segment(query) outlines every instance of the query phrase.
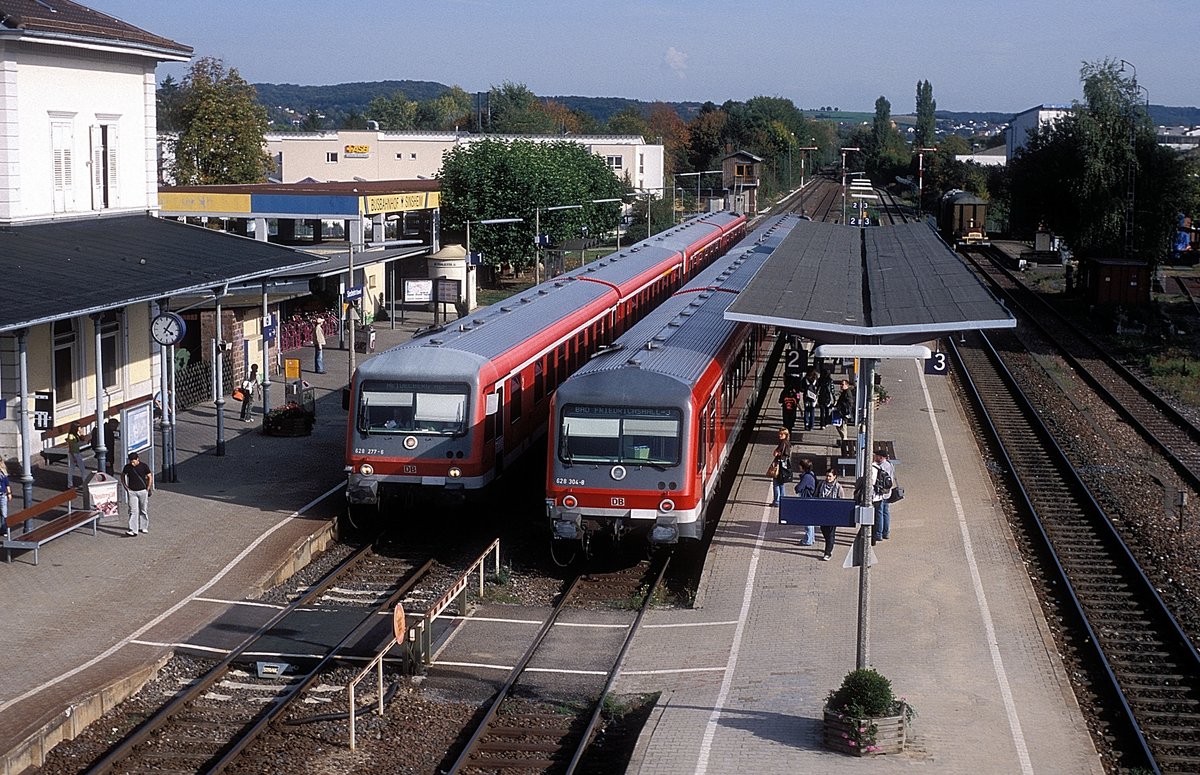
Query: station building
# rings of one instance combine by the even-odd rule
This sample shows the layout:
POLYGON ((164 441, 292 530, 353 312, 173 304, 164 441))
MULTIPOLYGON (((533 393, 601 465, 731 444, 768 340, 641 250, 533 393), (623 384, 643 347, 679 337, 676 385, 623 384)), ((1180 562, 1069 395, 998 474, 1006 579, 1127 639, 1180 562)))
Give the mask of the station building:
MULTIPOLYGON (((153 34, 69 0, 5 0, 0 18, 0 268, 5 280, 0 292, 0 451, 29 503, 37 452, 60 443, 71 424, 78 421, 84 434, 114 418, 132 419, 119 453, 153 447, 153 399, 164 396, 165 363, 176 349, 155 341, 150 322, 175 306, 170 301, 188 295, 216 298, 232 283, 257 282, 280 272, 323 263, 322 257, 157 218, 156 64, 187 61, 192 47, 153 34)), ((193 330, 195 337, 241 345, 247 321, 207 309, 193 330)), ((120 457, 98 434, 97 456, 120 457)), ((260 357, 262 352, 244 348, 246 358, 260 357)))

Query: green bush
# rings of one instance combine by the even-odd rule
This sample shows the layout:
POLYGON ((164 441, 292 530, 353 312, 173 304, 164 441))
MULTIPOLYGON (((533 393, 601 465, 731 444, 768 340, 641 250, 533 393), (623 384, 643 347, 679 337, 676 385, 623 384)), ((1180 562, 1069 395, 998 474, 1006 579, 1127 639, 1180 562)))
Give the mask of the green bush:
POLYGON ((831 692, 827 700, 827 707, 832 711, 859 718, 889 716, 896 712, 896 700, 889 680, 873 669, 857 669, 846 675, 840 688, 831 692))

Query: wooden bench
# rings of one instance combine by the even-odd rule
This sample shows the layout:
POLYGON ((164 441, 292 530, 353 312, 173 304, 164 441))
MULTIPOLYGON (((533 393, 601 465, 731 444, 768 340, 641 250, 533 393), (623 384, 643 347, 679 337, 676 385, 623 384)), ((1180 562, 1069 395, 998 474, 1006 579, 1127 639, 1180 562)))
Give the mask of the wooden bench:
POLYGON ((3 526, 3 546, 6 552, 6 561, 11 563, 11 550, 34 550, 35 566, 39 563, 38 551, 42 545, 77 529, 90 525, 93 535, 97 535, 97 523, 103 513, 97 510, 73 508, 72 502, 78 493, 75 489, 69 489, 28 508, 9 515, 3 526), (28 529, 31 521, 53 511, 65 508, 66 512, 45 522, 32 530, 28 529), (11 529, 22 524, 22 534, 13 538, 11 529))
MULTIPOLYGON (((40 453, 46 465, 65 462, 68 458, 69 450, 68 446, 63 445, 53 447, 43 448, 40 453)), ((80 445, 80 453, 86 452, 92 449, 91 443, 86 441, 81 441, 80 445)))

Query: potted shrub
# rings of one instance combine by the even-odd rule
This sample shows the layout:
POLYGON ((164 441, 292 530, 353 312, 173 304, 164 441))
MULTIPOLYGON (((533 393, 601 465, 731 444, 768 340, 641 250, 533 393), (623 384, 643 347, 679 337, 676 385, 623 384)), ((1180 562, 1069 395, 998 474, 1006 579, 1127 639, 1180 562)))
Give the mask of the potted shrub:
POLYGON ((898 753, 904 750, 915 711, 903 700, 895 697, 889 680, 873 669, 857 669, 847 674, 840 688, 830 692, 824 711, 824 744, 830 749, 857 756, 868 756, 890 753, 898 753))

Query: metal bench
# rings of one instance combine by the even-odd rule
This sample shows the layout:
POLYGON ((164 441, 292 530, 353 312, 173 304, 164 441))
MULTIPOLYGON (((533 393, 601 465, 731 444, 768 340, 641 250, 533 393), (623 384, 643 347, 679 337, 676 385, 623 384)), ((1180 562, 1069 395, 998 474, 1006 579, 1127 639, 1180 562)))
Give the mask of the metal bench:
POLYGON ((75 530, 91 525, 92 535, 97 535, 97 522, 104 515, 98 510, 73 508, 72 502, 78 493, 75 489, 69 489, 28 508, 9 515, 3 526, 3 547, 6 553, 6 561, 12 563, 11 550, 34 550, 34 565, 39 564, 39 550, 42 545, 75 530), (51 519, 33 529, 29 529, 31 521, 36 518, 42 518, 49 512, 65 508, 65 513, 51 519), (12 528, 22 525, 22 534, 12 537, 12 528))

